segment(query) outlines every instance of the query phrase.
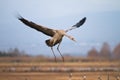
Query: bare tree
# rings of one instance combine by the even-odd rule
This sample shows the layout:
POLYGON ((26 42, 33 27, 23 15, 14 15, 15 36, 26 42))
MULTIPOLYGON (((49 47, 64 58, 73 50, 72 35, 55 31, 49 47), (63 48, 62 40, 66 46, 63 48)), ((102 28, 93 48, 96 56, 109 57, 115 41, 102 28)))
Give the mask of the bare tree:
POLYGON ((88 53, 88 55, 86 56, 94 58, 98 57, 98 51, 94 48, 92 48, 88 53))
POLYGON ((111 50, 109 44, 105 42, 102 47, 99 55, 104 58, 110 58, 111 56, 111 50))
POLYGON ((120 58, 120 44, 119 44, 114 48, 113 53, 114 54, 112 54, 114 58, 118 58, 116 59, 120 58))

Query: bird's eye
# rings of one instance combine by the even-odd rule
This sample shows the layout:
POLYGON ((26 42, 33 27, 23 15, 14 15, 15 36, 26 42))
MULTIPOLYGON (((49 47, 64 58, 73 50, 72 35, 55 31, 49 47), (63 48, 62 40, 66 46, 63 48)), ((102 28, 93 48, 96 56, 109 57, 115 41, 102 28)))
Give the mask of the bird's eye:
POLYGON ((74 38, 71 39, 74 40, 74 38))

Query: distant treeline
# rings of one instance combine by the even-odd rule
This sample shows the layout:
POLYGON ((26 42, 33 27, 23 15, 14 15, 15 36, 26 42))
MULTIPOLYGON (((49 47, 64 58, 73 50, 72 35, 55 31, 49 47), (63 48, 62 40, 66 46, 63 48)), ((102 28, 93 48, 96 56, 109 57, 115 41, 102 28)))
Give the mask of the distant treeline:
POLYGON ((14 49, 11 48, 7 51, 0 51, 0 57, 8 57, 6 56, 10 57, 23 56, 28 56, 24 51, 20 51, 18 48, 14 48, 14 49))
POLYGON ((88 51, 87 57, 98 58, 103 58, 112 59, 116 59, 120 58, 120 43, 116 46, 115 47, 112 51, 109 44, 105 42, 101 48, 101 50, 99 51, 96 50, 96 48, 92 48, 90 51, 88 51))
MULTIPOLYGON (((115 47, 112 51, 109 44, 105 42, 104 44, 103 42, 103 46, 102 46, 100 51, 97 51, 96 48, 93 48, 89 51, 88 52, 86 57, 91 58, 101 58, 112 59, 116 58, 114 59, 120 58, 120 44, 119 44, 116 46, 115 47)), ((0 51, 0 57, 5 57, 6 56, 10 57, 23 56, 30 56, 32 55, 28 55, 25 51, 21 51, 17 48, 11 49, 11 48, 7 51, 0 51)), ((67 55, 70 56, 72 55, 67 55)))

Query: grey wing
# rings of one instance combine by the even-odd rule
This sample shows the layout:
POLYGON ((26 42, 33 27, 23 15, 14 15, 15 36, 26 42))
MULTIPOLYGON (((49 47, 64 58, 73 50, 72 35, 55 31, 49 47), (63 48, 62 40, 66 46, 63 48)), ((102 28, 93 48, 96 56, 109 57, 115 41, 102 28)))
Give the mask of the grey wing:
POLYGON ((29 21, 26 19, 20 16, 17 18, 26 25, 37 30, 38 31, 39 31, 49 36, 53 37, 55 33, 55 30, 53 29, 48 28, 37 24, 33 22, 29 21))
POLYGON ((67 32, 76 28, 78 28, 84 24, 86 20, 86 17, 85 17, 82 19, 77 23, 70 28, 65 31, 67 32))

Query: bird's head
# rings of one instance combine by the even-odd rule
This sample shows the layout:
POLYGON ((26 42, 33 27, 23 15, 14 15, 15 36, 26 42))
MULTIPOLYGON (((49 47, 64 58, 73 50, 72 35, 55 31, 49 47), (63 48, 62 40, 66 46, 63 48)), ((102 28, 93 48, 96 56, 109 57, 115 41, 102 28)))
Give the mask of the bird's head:
POLYGON ((76 42, 75 38, 69 35, 66 34, 64 35, 73 41, 76 42))
POLYGON ((73 41, 76 42, 75 37, 74 39, 71 35, 69 38, 73 41))

